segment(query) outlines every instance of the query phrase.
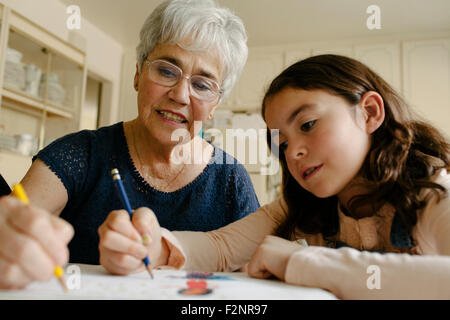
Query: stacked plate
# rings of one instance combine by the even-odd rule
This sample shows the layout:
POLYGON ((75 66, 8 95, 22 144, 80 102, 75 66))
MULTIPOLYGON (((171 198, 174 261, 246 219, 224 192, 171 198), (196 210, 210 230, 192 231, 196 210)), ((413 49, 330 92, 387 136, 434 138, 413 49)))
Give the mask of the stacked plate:
POLYGON ((6 149, 9 150, 14 151, 17 143, 15 137, 12 136, 0 135, 0 148, 6 149))
POLYGON ((38 149, 38 138, 33 136, 29 134, 20 134, 18 135, 10 136, 4 135, 0 135, 0 149, 5 149, 10 151, 17 152, 23 155, 29 156, 34 154, 38 149))
POLYGON ((11 48, 7 48, 6 53, 5 70, 4 79, 5 85, 12 87, 19 90, 25 90, 25 72, 24 67, 21 62, 23 54, 20 52, 11 48))
POLYGON ((48 75, 48 86, 47 99, 57 104, 62 104, 64 101, 66 93, 66 91, 58 81, 58 77, 57 75, 53 73, 48 73, 50 74, 43 74, 41 78, 41 82, 39 88, 39 93, 41 97, 44 97, 45 89, 45 82, 48 75))

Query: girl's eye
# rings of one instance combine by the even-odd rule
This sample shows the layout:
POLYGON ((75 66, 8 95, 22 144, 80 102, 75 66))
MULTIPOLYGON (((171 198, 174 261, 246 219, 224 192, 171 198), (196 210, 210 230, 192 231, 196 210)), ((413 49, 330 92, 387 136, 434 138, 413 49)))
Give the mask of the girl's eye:
POLYGON ((302 125, 301 128, 302 131, 306 131, 306 132, 310 130, 314 125, 316 122, 316 120, 312 120, 312 121, 307 122, 302 125))

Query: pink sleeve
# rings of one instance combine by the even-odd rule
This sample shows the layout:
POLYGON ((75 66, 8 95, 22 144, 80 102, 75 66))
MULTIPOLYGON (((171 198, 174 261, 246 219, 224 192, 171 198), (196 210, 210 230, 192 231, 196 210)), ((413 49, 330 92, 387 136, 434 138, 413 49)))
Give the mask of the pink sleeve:
POLYGON ((421 256, 405 254, 387 253, 383 254, 364 251, 362 252, 352 248, 333 249, 324 247, 307 247, 293 254, 288 262, 285 277, 287 283, 305 286, 322 288, 328 290, 341 299, 450 299, 450 256, 421 256))
POLYGON ((164 228, 161 228, 161 235, 163 239, 167 245, 169 252, 169 254, 166 266, 160 266, 157 268, 171 268, 180 269, 185 265, 186 261, 186 257, 179 242, 175 236, 168 230, 164 228))
POLYGON ((419 221, 413 231, 418 244, 418 248, 424 255, 415 255, 391 253, 380 254, 365 251, 361 252, 351 248, 332 249, 324 247, 308 247, 294 253, 289 260, 285 274, 286 282, 299 285, 323 288, 329 290, 339 298, 348 299, 450 299, 450 192, 450 176, 443 174, 437 182, 447 188, 448 195, 439 202, 433 197, 419 215, 419 221))
POLYGON ((163 237, 168 245, 170 253, 169 254, 168 266, 193 270, 214 272, 215 271, 235 271, 242 267, 249 261, 257 247, 266 235, 272 234, 276 228, 285 217, 285 202, 280 198, 272 203, 262 207, 255 212, 237 221, 217 230, 206 232, 182 231, 164 232, 163 237))

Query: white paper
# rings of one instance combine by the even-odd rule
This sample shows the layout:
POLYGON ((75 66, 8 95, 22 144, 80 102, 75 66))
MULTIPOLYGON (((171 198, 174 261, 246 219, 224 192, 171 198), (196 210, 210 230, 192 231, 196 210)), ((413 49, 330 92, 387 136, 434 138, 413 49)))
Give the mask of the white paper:
POLYGON ((117 276, 109 274, 102 266, 71 264, 66 267, 65 281, 70 289, 70 293, 65 293, 56 279, 46 282, 37 282, 30 284, 25 290, 0 290, 0 299, 99 299, 141 299, 164 300, 190 300, 194 299, 205 300, 268 300, 337 299, 334 295, 322 289, 301 287, 287 284, 278 280, 265 280, 250 278, 244 273, 222 273, 218 272, 211 275, 199 273, 206 278, 188 277, 193 274, 189 271, 175 270, 153 270, 154 277, 152 281, 147 271, 126 276, 117 276), (180 292, 189 288, 188 281, 190 281, 191 291, 193 285, 205 286, 209 293, 205 295, 185 295, 180 292), (79 274, 73 270, 80 270, 79 274))

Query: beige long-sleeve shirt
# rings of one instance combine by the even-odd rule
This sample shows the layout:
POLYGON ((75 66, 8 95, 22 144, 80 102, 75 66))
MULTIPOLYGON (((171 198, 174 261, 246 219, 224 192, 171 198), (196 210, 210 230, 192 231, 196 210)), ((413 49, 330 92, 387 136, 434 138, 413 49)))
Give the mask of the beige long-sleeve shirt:
MULTIPOLYGON (((323 288, 344 299, 450 299, 450 174, 443 170, 434 176, 434 181, 447 188, 448 196, 437 202, 437 197, 424 189, 422 196, 430 196, 430 201, 419 213, 419 218, 412 235, 417 245, 408 253, 401 253, 390 245, 390 231, 394 214, 393 208, 389 205, 382 206, 378 215, 357 220, 347 216, 339 210, 340 230, 336 238, 352 247, 336 249, 326 247, 326 243, 321 234, 311 235, 298 233, 298 237, 306 239, 310 247, 301 249, 290 256, 285 275, 285 282, 298 285, 323 288), (383 249, 384 254, 365 251, 383 249)), ((242 219, 220 229, 209 232, 173 232, 163 231, 163 236, 169 245, 170 252, 168 266, 193 270, 210 271, 234 271, 245 265, 249 261, 258 245, 266 235, 272 234, 286 216, 287 209, 286 202, 281 198, 242 219)))

